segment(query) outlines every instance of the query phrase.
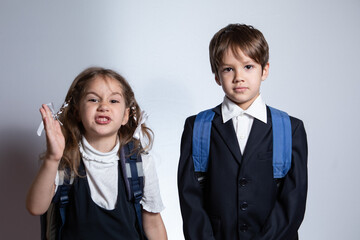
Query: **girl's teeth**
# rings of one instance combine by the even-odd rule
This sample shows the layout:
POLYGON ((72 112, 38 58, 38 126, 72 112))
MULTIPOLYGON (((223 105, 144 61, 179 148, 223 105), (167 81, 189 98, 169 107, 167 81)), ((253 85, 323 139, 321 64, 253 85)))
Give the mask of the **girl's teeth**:
POLYGON ((101 118, 99 118, 101 117, 97 118, 97 121, 101 122, 105 122, 109 121, 109 119, 105 117, 101 118))

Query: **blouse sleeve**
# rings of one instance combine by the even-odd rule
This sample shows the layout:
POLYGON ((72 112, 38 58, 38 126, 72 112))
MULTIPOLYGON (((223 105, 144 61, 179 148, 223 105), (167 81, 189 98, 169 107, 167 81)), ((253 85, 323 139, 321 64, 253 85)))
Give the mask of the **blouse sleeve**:
POLYGON ((143 197, 140 203, 142 204, 143 208, 144 209, 149 212, 157 213, 161 212, 165 208, 162 201, 160 193, 159 183, 154 159, 152 158, 151 154, 143 154, 141 155, 143 163, 144 179, 144 192, 143 197))
POLYGON ((56 193, 58 186, 61 185, 60 182, 59 169, 56 174, 55 181, 55 193, 56 193))

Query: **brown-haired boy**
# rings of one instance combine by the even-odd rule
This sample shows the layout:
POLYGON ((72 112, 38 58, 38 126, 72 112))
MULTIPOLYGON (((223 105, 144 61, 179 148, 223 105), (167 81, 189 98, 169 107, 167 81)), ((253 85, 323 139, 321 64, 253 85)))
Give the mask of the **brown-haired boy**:
POLYGON ((202 186, 195 175, 192 154, 192 141, 194 121, 196 116, 189 117, 185 123, 181 146, 181 153, 178 172, 178 184, 181 210, 183 219, 183 227, 185 238, 194 240, 215 239, 228 240, 239 239, 256 239, 293 240, 298 239, 298 229, 304 217, 307 191, 307 143, 305 130, 301 120, 290 117, 292 141, 291 168, 283 178, 277 179, 273 178, 273 139, 271 115, 269 109, 261 98, 260 89, 261 82, 265 80, 269 71, 269 54, 268 45, 262 33, 251 26, 240 24, 230 24, 215 34, 210 43, 209 49, 211 66, 217 84, 221 86, 225 94, 224 101, 212 110, 215 112, 211 127, 210 145, 207 175, 206 182, 202 186))

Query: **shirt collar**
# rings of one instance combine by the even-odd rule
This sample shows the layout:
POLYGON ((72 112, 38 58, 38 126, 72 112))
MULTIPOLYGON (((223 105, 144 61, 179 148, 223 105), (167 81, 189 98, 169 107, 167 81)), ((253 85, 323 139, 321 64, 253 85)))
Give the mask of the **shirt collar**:
POLYGON ((221 106, 222 112, 223 121, 224 123, 233 118, 238 116, 242 113, 246 114, 255 118, 265 123, 267 123, 267 112, 265 103, 262 98, 260 94, 256 99, 250 106, 246 111, 242 109, 236 104, 228 98, 225 95, 223 102, 221 106))
POLYGON ((116 161, 120 158, 118 156, 118 152, 120 145, 119 139, 118 141, 117 139, 117 144, 115 146, 111 151, 105 153, 97 150, 90 145, 84 136, 82 136, 82 140, 79 144, 79 149, 82 156, 83 160, 100 162, 103 163, 111 163, 116 161))

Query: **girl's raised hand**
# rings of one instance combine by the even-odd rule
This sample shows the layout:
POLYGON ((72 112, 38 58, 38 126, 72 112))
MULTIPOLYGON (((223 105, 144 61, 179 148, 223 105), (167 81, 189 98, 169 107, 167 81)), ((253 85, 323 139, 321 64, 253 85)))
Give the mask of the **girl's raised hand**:
POLYGON ((60 124, 57 120, 53 118, 52 113, 48 106, 44 103, 40 109, 40 110, 42 117, 46 134, 47 148, 45 158, 48 160, 56 161, 60 161, 61 157, 63 156, 63 152, 65 147, 65 139, 63 133, 62 133, 60 124))

